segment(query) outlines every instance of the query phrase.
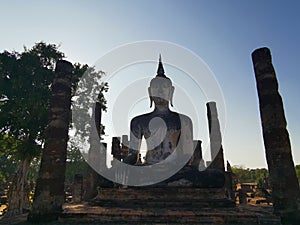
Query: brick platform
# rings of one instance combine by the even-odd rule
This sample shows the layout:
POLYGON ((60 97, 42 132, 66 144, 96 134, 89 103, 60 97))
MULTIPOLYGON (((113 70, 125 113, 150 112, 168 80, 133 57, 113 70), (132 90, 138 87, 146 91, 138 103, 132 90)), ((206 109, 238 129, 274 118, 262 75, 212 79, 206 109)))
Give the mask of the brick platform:
POLYGON ((218 209, 210 208, 190 208, 188 207, 177 209, 173 207, 172 209, 166 208, 139 208, 113 207, 109 207, 91 206, 86 203, 74 205, 68 204, 64 205, 64 212, 58 220, 63 223, 85 224, 83 223, 108 224, 142 224, 146 225, 155 224, 170 224, 168 225, 177 224, 224 224, 239 225, 246 224, 244 225, 261 224, 269 225, 273 224, 275 225, 281 224, 280 219, 272 214, 272 207, 242 206, 231 208, 216 208, 218 209))
POLYGON ((166 208, 170 209, 174 208, 174 207, 178 209, 186 207, 192 208, 214 207, 212 208, 223 207, 234 207, 236 203, 226 198, 225 194, 224 189, 220 188, 187 188, 189 187, 181 188, 172 187, 166 188, 147 188, 143 187, 141 188, 105 188, 101 189, 97 197, 90 201, 91 206, 119 207, 142 208, 166 208))
POLYGON ((231 200, 227 199, 223 189, 213 188, 205 189, 201 188, 144 188, 113 188, 101 189, 97 197, 88 203, 78 204, 75 205, 69 204, 64 205, 64 211, 59 220, 64 223, 73 223, 71 222, 106 224, 143 224, 147 225, 154 224, 232 224, 236 225, 247 224, 280 224, 280 219, 272 214, 272 207, 268 206, 264 207, 248 206, 236 206, 231 200))

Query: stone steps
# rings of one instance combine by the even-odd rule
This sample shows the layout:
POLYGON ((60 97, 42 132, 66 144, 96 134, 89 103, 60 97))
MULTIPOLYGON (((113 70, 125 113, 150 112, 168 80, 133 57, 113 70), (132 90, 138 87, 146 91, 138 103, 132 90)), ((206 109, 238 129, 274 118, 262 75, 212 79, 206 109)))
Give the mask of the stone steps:
POLYGON ((105 188, 101 189, 96 197, 88 203, 74 205, 70 204, 66 204, 63 213, 59 220, 65 224, 74 222, 78 223, 87 224, 143 224, 147 225, 154 224, 207 224, 211 225, 218 224, 229 224, 233 225, 252 224, 280 224, 280 219, 272 215, 272 208, 239 207, 237 207, 233 201, 226 198, 224 189, 220 188, 198 188, 152 187, 147 187, 137 188, 132 187, 128 188, 105 188))
POLYGON ((86 203, 81 205, 66 205, 64 211, 59 220, 64 223, 81 222, 79 223, 116 224, 144 224, 146 225, 155 224, 221 224, 241 225, 244 224, 264 224, 269 225, 274 224, 280 224, 280 219, 269 212, 264 211, 257 208, 251 209, 242 209, 238 207, 230 208, 205 208, 201 209, 181 208, 176 209, 176 207, 171 208, 144 208, 140 206, 139 208, 113 207, 90 206, 86 203))
POLYGON ((88 203, 92 206, 115 207, 140 208, 162 208, 174 209, 172 208, 180 209, 191 208, 195 209, 204 208, 220 208, 233 207, 235 206, 235 202, 226 198, 225 197, 224 189, 220 188, 150 188, 112 188, 105 188, 100 190, 98 195, 88 203))
POLYGON ((183 209, 187 208, 191 209, 220 208, 235 207, 235 203, 234 202, 227 199, 223 199, 201 200, 187 200, 177 201, 173 200, 163 201, 152 200, 142 201, 138 199, 132 200, 122 200, 122 201, 102 199, 102 200, 94 201, 89 203, 89 205, 93 206, 110 207, 123 207, 125 206, 129 208, 141 208, 145 209, 150 208, 159 208, 164 209, 162 208, 174 209, 178 210, 179 209, 183 209))

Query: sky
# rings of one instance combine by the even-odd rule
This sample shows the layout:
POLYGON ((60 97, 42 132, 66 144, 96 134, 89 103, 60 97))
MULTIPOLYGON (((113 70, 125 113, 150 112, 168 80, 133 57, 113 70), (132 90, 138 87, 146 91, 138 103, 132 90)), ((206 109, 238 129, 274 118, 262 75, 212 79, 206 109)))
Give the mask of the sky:
MULTIPOLYGON (((298 98, 300 94, 300 80, 298 67, 300 47, 299 43, 300 37, 300 2, 296 0, 281 1, 261 0, 244 1, 232 0, 223 1, 219 0, 192 0, 186 1, 180 0, 148 1, 144 0, 78 1, 4 1, 0 0, 0 25, 1 29, 0 42, 0 51, 22 51, 24 46, 30 48, 37 42, 42 41, 60 45, 60 50, 66 54, 66 59, 72 62, 86 63, 92 65, 100 58, 112 50, 129 43, 147 40, 155 40, 173 43, 188 49, 201 58, 213 73, 222 91, 226 110, 220 115, 222 131, 223 146, 225 157, 232 165, 237 165, 253 168, 267 167, 265 155, 260 120, 258 99, 254 74, 251 58, 251 53, 257 48, 266 46, 271 50, 273 62, 279 83, 279 90, 283 99, 288 128, 292 145, 292 153, 295 164, 300 164, 300 123, 298 117, 300 113, 300 106, 298 98)), ((203 139, 207 145, 207 124, 199 124, 197 129, 201 129, 199 139, 203 139)), ((170 79, 175 79, 172 75, 176 77, 176 69, 166 66, 170 79)), ((153 74, 149 66, 143 75, 155 76, 156 64, 153 64, 153 74)), ((108 101, 108 109, 114 105, 113 101, 108 101)), ((142 66, 132 71, 142 71, 142 66)), ((103 123, 109 128, 109 121, 103 123)), ((189 93, 195 101, 193 93, 189 93)), ((178 105, 176 110, 182 111, 178 105)), ((145 107, 149 109, 148 102, 145 107)), ((132 72, 131 68, 126 69, 132 72)))

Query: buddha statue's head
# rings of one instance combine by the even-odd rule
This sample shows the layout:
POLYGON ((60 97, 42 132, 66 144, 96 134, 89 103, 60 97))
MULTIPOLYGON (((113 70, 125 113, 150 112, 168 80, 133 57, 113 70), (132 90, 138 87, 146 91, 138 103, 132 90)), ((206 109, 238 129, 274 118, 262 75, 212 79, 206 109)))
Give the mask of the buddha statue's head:
POLYGON ((159 63, 156 77, 153 78, 150 83, 150 88, 149 86, 148 91, 150 99, 150 107, 152 107, 152 105, 153 101, 156 106, 164 106, 168 107, 170 101, 171 106, 173 106, 173 99, 172 101, 174 91, 174 87, 172 84, 171 80, 165 75, 163 66, 161 56, 159 58, 159 63))

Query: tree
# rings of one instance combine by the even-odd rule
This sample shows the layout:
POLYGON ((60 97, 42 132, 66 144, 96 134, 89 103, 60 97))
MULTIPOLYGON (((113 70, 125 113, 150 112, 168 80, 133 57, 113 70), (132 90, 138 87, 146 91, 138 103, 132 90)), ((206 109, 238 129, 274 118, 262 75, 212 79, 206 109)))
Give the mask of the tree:
POLYGON ((66 178, 65 182, 69 184, 72 183, 74 178, 75 174, 82 174, 85 179, 88 165, 85 160, 80 151, 76 146, 69 146, 68 148, 66 166, 66 178))
POLYGON ((240 183, 256 183, 261 184, 269 177, 268 170, 264 168, 251 169, 240 166, 233 166, 232 169, 233 172, 237 177, 240 183))
MULTIPOLYGON (((48 121, 50 94, 51 85, 54 78, 54 68, 57 61, 64 58, 64 54, 58 50, 58 46, 54 44, 47 44, 43 42, 39 42, 30 49, 24 48, 23 53, 3 51, 0 55, 0 143, 1 147, 0 152, 0 157, 6 157, 8 161, 13 162, 10 166, 14 165, 14 168, 10 168, 6 167, 6 172, 11 171, 15 169, 15 175, 10 190, 9 206, 8 215, 14 215, 22 213, 24 208, 29 207, 26 204, 28 198, 28 194, 26 189, 28 172, 32 180, 36 177, 36 169, 39 161, 39 157, 45 141, 45 131, 48 121), (33 166, 35 170, 29 170, 33 166)), ((77 82, 87 69, 89 69, 88 65, 82 65, 77 62, 74 66, 74 72, 72 76, 72 94, 74 94, 77 82)), ((12 176, 1 171, 0 176, 4 182, 8 182, 8 176, 12 176)), ((105 99, 102 98, 103 103, 105 106, 105 99)))
POLYGON ((17 161, 13 156, 18 144, 18 141, 6 134, 4 135, 0 135, 0 190, 2 189, 6 189, 8 185, 8 183, 12 181, 12 179, 11 179, 15 173, 17 166, 17 161))
POLYGON ((18 168, 13 180, 9 193, 9 206, 7 215, 11 216, 22 213, 24 209, 29 207, 28 202, 27 177, 29 170, 31 161, 40 154, 41 148, 44 142, 44 133, 47 122, 49 99, 50 92, 49 88, 54 76, 53 68, 56 61, 64 57, 63 53, 59 51, 57 46, 40 42, 35 45, 32 49, 25 49, 22 53, 6 51, 0 54, 0 108, 1 112, 0 117, 0 129, 1 135, 8 135, 17 141, 16 151, 12 153, 13 157, 19 161, 18 168))

